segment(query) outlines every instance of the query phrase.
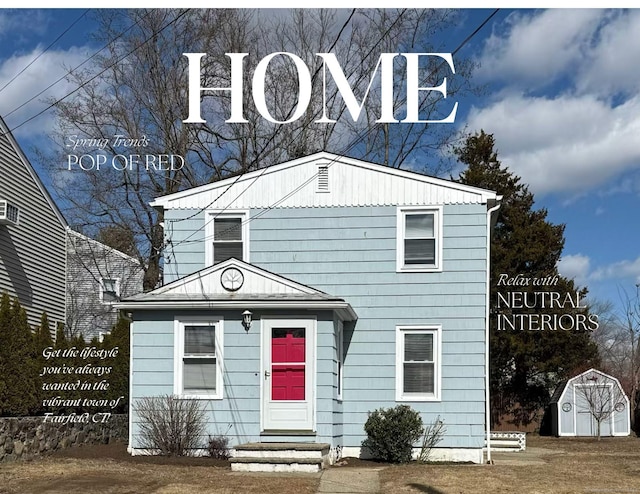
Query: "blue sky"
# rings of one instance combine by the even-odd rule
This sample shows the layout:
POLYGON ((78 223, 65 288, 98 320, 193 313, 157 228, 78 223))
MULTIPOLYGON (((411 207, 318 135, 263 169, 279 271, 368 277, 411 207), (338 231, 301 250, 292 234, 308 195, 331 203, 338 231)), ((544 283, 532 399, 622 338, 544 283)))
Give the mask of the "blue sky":
MULTIPOLYGON (((640 282, 640 235, 638 215, 640 208, 640 37, 640 10, 534 10, 502 10, 465 47, 461 55, 472 57, 481 65, 473 77, 488 88, 483 96, 460 101, 456 124, 472 130, 484 129, 495 136, 500 159, 527 184, 535 195, 537 205, 548 209, 550 222, 566 224, 564 253, 560 268, 562 273, 587 286, 595 298, 619 303, 618 287, 635 293, 635 284, 640 282)), ((64 81, 20 109, 14 109, 63 75, 66 68, 75 67, 95 51, 96 46, 89 38, 94 26, 84 16, 75 26, 13 82, 0 91, 0 111, 28 156, 36 146, 46 146, 46 134, 54 125, 51 111, 15 128, 44 108, 43 98, 60 98, 75 88, 64 81)), ((0 89, 81 15, 85 10, 64 9, 46 10, 0 9, 0 89)), ((492 11, 475 9, 465 11, 464 20, 450 35, 450 51, 492 11)))

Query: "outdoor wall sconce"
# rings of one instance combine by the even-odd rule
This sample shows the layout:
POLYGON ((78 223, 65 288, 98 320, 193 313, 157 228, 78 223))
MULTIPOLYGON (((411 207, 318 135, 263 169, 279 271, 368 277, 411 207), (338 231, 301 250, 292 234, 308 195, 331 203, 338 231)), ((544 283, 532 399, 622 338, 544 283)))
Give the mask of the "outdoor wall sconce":
POLYGON ((252 314, 249 310, 245 310, 242 314, 242 324, 246 332, 250 330, 252 322, 252 314))

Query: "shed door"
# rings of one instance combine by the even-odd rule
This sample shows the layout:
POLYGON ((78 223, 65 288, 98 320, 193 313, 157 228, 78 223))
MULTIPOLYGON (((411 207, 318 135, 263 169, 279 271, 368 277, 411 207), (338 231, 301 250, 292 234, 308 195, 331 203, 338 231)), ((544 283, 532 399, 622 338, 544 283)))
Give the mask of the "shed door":
MULTIPOLYGON (((595 385, 575 384, 576 416, 576 436, 597 436, 597 422, 591 410, 602 416, 602 411, 607 410, 613 405, 611 402, 611 390, 609 386, 595 385)), ((609 417, 604 417, 601 421, 601 436, 611 436, 612 432, 611 423, 612 417, 610 413, 609 417)))
POLYGON ((313 430, 314 393, 314 357, 315 334, 313 320, 286 320, 265 319, 263 327, 263 359, 264 365, 263 398, 263 430, 313 430))

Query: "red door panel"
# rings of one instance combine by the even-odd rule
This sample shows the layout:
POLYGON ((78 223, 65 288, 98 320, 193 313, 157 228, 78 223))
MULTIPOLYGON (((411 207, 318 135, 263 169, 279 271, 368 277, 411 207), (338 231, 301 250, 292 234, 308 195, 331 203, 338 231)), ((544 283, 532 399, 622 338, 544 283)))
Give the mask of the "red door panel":
POLYGON ((272 400, 305 400, 305 370, 304 365, 291 365, 283 366, 274 364, 272 374, 272 400))
POLYGON ((272 334, 272 369, 271 376, 272 400, 305 400, 305 328, 274 328, 272 334))

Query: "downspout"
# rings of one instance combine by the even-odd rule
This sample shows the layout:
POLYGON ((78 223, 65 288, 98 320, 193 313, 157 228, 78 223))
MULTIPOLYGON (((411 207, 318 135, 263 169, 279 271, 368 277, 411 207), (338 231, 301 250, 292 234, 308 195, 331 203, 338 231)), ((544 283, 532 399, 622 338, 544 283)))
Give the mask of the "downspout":
POLYGON ((486 261, 486 280, 485 321, 485 407, 487 463, 492 464, 491 454, 490 433, 490 385, 489 362, 489 347, 490 325, 490 269, 491 247, 491 235, 492 229, 495 223, 493 215, 500 207, 500 202, 503 196, 496 196, 495 205, 487 210, 486 261))
POLYGON ((120 317, 128 321, 130 325, 129 330, 129 346, 130 344, 129 353, 129 396, 128 419, 128 440, 127 451, 130 455, 134 455, 133 446, 133 402, 132 400, 133 394, 133 323, 134 325, 132 314, 128 313, 123 310, 120 310, 120 317))

